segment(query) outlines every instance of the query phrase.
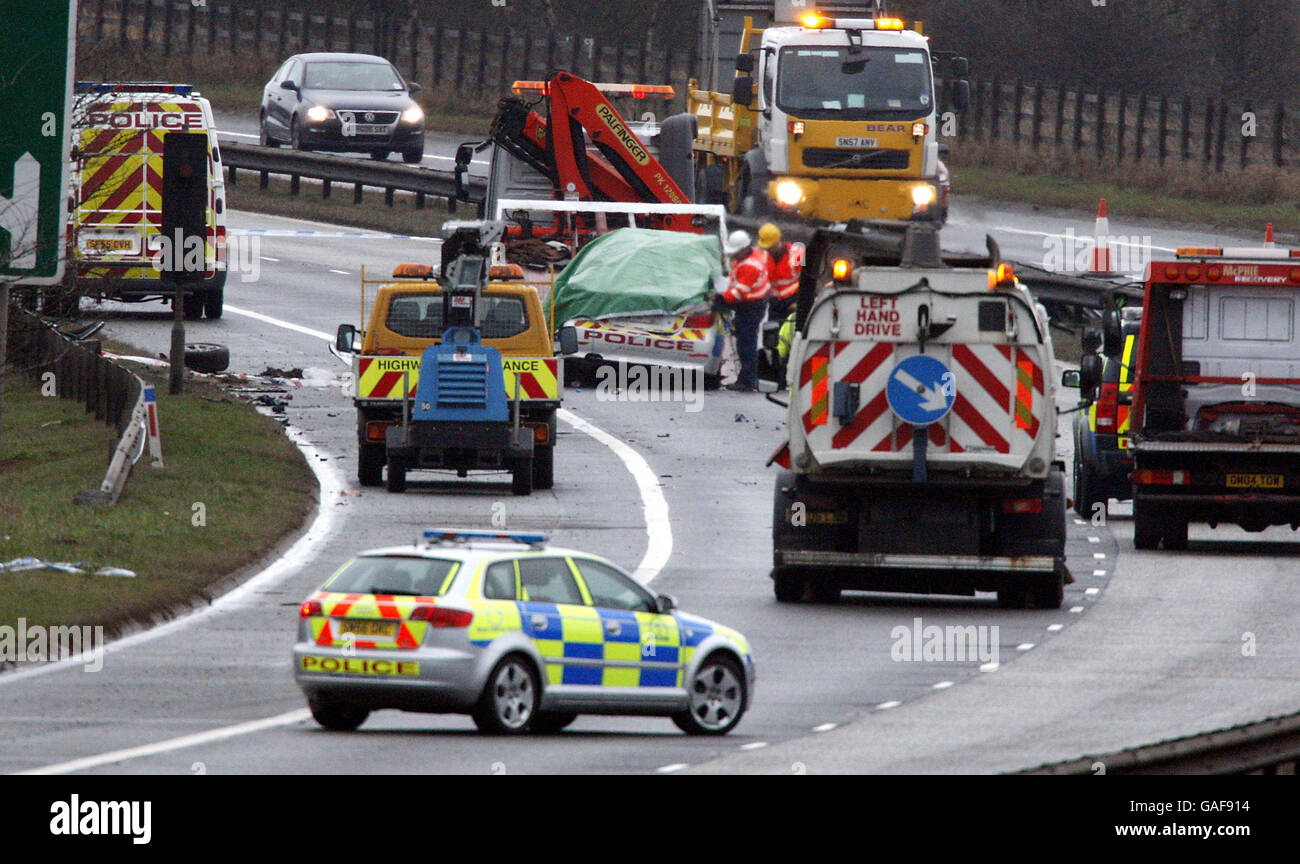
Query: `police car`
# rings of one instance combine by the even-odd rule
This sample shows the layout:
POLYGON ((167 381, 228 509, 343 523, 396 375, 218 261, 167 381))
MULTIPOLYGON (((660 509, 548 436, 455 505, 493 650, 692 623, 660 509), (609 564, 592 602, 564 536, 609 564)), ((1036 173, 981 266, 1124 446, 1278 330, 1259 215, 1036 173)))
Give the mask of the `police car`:
POLYGON ((560 731, 582 713, 667 716, 686 733, 724 735, 737 725, 751 700, 756 675, 749 644, 739 632, 677 610, 671 596, 651 593, 614 564, 590 554, 548 546, 545 534, 426 530, 423 544, 363 551, 302 603, 294 655, 295 677, 318 724, 332 730, 354 730, 375 710, 388 708, 417 712, 470 714, 481 731, 501 734, 560 731))

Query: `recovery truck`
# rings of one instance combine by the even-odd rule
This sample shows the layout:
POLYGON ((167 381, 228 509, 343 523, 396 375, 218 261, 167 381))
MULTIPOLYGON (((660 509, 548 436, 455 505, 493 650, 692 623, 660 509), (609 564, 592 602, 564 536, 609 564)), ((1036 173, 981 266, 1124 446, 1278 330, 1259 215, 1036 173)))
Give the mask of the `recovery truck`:
MULTIPOLYGON (((692 162, 693 118, 680 115, 657 125, 626 121, 609 97, 671 96, 673 89, 666 85, 614 84, 592 83, 564 71, 545 81, 516 81, 512 88, 517 95, 501 99, 486 142, 461 144, 456 157, 457 199, 471 201, 464 181, 473 155, 491 147, 488 185, 482 213, 490 217, 501 199, 525 199, 682 205, 689 204, 693 173, 692 162)), ((643 227, 695 231, 691 218, 673 214, 650 215, 643 227)), ((533 236, 544 236, 555 229, 552 217, 538 212, 533 236)))
POLYGON ((788 215, 812 222, 834 223, 852 220, 928 220, 942 224, 947 214, 948 179, 937 139, 937 105, 933 63, 948 62, 953 108, 962 112, 969 101, 968 60, 931 50, 919 24, 909 31, 901 18, 886 16, 883 2, 809 4, 795 0, 769 2, 706 0, 702 17, 700 55, 705 58, 707 81, 690 80, 687 112, 697 120, 695 199, 702 203, 720 203, 748 216, 788 215), (732 59, 735 76, 719 82, 732 59))
MULTIPOLYGON (((393 281, 379 287, 367 330, 360 332, 350 323, 338 326, 335 350, 354 354, 359 480, 362 486, 378 486, 385 475, 388 492, 404 492, 408 471, 418 469, 453 470, 462 478, 472 470, 511 471, 514 495, 553 487, 556 414, 561 402, 563 381, 562 359, 554 354, 552 338, 536 289, 523 281, 519 267, 502 263, 500 222, 457 227, 443 243, 440 271, 436 278, 428 265, 400 265, 393 281)), ((561 332, 561 344, 572 351, 577 335, 570 329, 561 332)))
MULTIPOLYGON (((1230 523, 1255 533, 1277 524, 1300 529, 1300 250, 1279 248, 1267 241, 1264 248, 1180 248, 1173 259, 1148 263, 1131 418, 1134 503, 1134 545, 1139 549, 1186 549, 1189 522, 1230 523)), ((1112 315, 1104 336, 1118 342, 1119 328, 1112 315)))
POLYGON ((976 591, 996 591, 1001 605, 1058 608, 1066 581, 1064 464, 1053 459, 1056 430, 1052 344, 1046 315, 991 244, 988 256, 942 259, 934 226, 918 223, 907 230, 900 255, 873 252, 860 235, 823 229, 814 232, 800 285, 788 367, 788 441, 768 460, 782 465, 774 493, 772 578, 778 601, 798 601, 810 590, 815 600, 834 601, 843 589, 972 595, 976 591))

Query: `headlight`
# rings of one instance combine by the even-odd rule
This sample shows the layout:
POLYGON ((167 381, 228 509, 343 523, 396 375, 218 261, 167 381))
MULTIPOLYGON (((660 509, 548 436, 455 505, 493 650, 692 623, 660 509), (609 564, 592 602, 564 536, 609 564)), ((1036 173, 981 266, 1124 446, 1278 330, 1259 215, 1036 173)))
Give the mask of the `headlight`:
POLYGON ((420 106, 414 105, 407 109, 402 113, 401 118, 405 123, 412 124, 418 123, 424 119, 424 113, 420 106))
POLYGON ((934 202, 936 195, 934 187, 927 184, 912 187, 911 195, 914 205, 918 208, 922 209, 928 206, 934 202))
POLYGON ((322 122, 331 118, 334 113, 331 109, 323 106, 314 106, 307 111, 307 118, 313 122, 322 122))
POLYGON ((776 185, 775 192, 775 196, 780 204, 787 207, 794 207, 802 201, 804 196, 801 186, 796 182, 792 180, 782 180, 776 185))

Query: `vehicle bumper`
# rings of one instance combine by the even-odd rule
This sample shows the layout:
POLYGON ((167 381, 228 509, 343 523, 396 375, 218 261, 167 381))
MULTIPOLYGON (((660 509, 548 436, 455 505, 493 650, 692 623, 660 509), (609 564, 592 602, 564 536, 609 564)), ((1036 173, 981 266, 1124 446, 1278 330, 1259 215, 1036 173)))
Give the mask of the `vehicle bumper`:
POLYGON ((534 434, 531 427, 521 426, 517 433, 509 423, 437 423, 416 421, 410 424, 409 436, 399 424, 386 429, 386 448, 389 459, 398 458, 411 468, 491 469, 501 467, 509 460, 532 457, 534 450, 534 434))
POLYGON ((333 152, 370 152, 378 150, 406 150, 424 146, 425 131, 423 125, 415 127, 405 127, 400 124, 388 134, 343 136, 341 124, 335 119, 316 124, 309 122, 302 128, 300 134, 304 148, 317 149, 333 152))
POLYGON ((827 177, 776 177, 768 184, 768 195, 771 206, 780 212, 795 214, 802 219, 841 222, 853 219, 890 220, 931 220, 939 217, 938 186, 936 180, 923 178, 878 179, 827 177), (787 181, 797 183, 802 194, 800 201, 792 207, 781 204, 776 197, 777 185, 787 181), (923 211, 918 211, 913 202, 912 191, 916 186, 933 186, 936 200, 923 211))
POLYGON ((393 708, 414 711, 467 711, 475 704, 483 683, 477 679, 478 659, 475 652, 439 647, 424 647, 414 651, 384 651, 352 649, 346 655, 343 649, 300 643, 293 648, 295 682, 307 697, 326 695, 365 705, 369 709, 393 708), (418 664, 418 674, 395 674, 399 664, 418 664), (386 671, 375 673, 376 667, 386 671))

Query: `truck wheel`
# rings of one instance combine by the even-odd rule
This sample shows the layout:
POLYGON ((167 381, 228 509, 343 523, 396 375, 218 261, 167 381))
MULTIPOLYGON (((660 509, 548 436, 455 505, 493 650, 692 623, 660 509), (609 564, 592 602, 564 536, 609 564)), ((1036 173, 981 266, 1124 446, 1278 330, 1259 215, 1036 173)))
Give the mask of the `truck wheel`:
POLYGON ((1041 609, 1059 609, 1063 603, 1064 597, 1064 565, 1059 565, 1049 579, 1040 580, 1033 585, 1030 594, 1033 607, 1041 609))
POLYGON ((209 289, 203 297, 203 311, 206 318, 214 320, 222 318, 224 303, 224 288, 218 286, 217 288, 209 289))
POLYGON ((1027 587, 1020 579, 1016 578, 999 589, 997 593, 997 600, 1000 608, 1009 609, 1021 609, 1026 608, 1028 601, 1028 592, 1027 587))
POLYGON ((1167 515, 1162 536, 1164 549, 1172 551, 1186 551, 1188 544, 1188 520, 1172 515, 1167 515))
MULTIPOLYGON (((1091 475, 1091 471, 1079 458, 1076 453, 1074 464, 1075 504, 1075 511, 1082 518, 1090 520, 1094 513, 1095 505, 1099 499, 1095 496, 1096 478, 1091 475)), ((1103 505, 1107 502, 1103 501, 1103 505)))
POLYGON ((549 489, 553 488, 554 464, 554 445, 537 448, 534 453, 532 475, 532 485, 534 489, 549 489))
POLYGON ((364 443, 359 446, 358 457, 358 479, 362 487, 376 487, 383 484, 383 470, 386 460, 386 447, 382 444, 364 443))
POLYGON ((1147 500, 1135 497, 1133 521, 1134 529, 1134 547, 1139 550, 1153 550, 1158 547, 1162 533, 1162 519, 1158 507, 1147 500))
POLYGON ((841 588, 829 579, 820 579, 811 581, 811 593, 814 600, 819 603, 826 604, 834 604, 839 602, 841 598, 841 588))
POLYGON ((533 458, 517 460, 512 470, 512 494, 518 496, 530 495, 533 490, 533 458))
POLYGON ((386 489, 391 493, 403 493, 406 488, 406 477, 407 467, 401 459, 395 457, 387 459, 387 472, 386 489))
POLYGON ((204 309, 204 300, 203 296, 192 290, 184 292, 183 305, 182 313, 185 320, 197 320, 202 317, 204 309))
POLYGON ((186 345, 184 359, 186 367, 196 372, 215 374, 225 371, 230 366, 230 352, 226 346, 208 343, 191 343, 186 345))
POLYGON ((807 581, 803 574, 794 568, 781 567, 775 569, 773 573, 774 593, 778 602, 787 603, 793 603, 801 601, 807 588, 807 581))

